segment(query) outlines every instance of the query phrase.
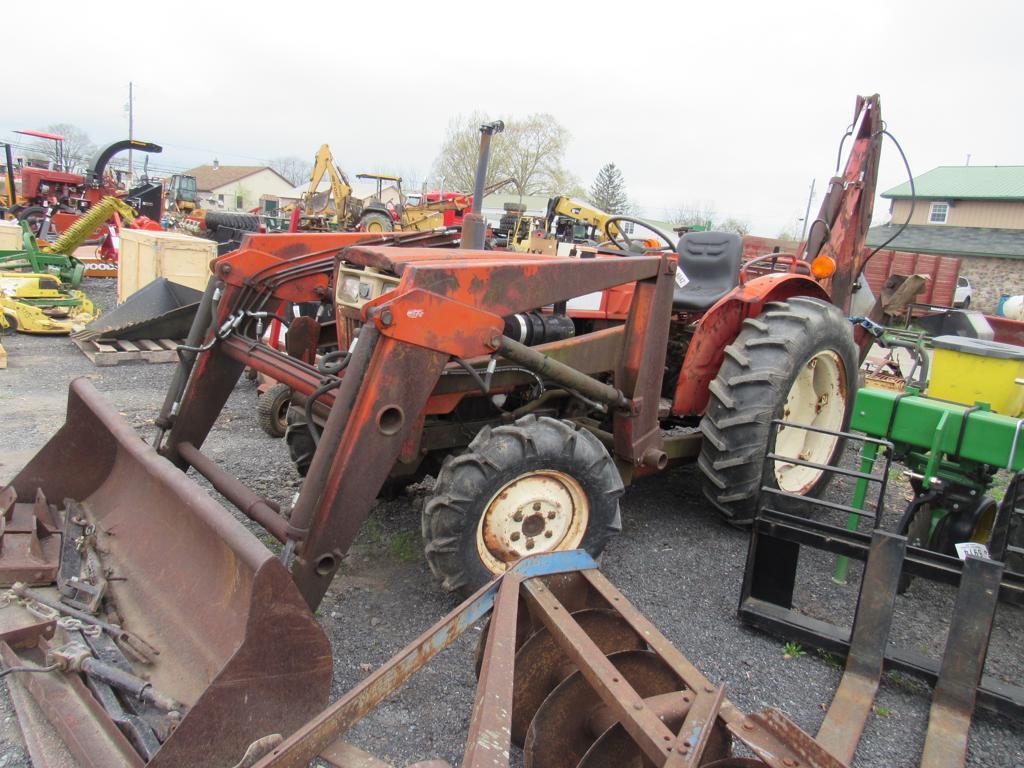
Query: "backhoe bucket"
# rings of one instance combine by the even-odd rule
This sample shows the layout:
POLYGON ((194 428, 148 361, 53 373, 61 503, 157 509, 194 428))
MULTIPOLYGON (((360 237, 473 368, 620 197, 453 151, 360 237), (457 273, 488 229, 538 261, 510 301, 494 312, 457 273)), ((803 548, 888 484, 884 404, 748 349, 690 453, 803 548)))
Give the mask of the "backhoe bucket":
MULTIPOLYGON (((254 740, 272 733, 288 734, 326 705, 332 673, 331 647, 282 564, 244 526, 184 474, 146 444, 84 378, 71 384, 66 423, 11 483, 20 504, 36 502, 39 490, 51 504, 73 510, 72 520, 84 517, 96 527, 96 550, 109 581, 106 594, 117 610, 119 626, 157 651, 152 664, 131 663, 131 672, 151 683, 151 690, 183 705, 176 729, 158 734, 159 748, 146 757, 108 717, 110 708, 89 694, 96 686, 87 673, 17 674, 80 765, 233 766, 254 740)), ((38 648, 18 651, 20 663, 41 663, 38 648)), ((9 640, 2 649, 7 665, 12 663, 11 646, 20 647, 9 640)))

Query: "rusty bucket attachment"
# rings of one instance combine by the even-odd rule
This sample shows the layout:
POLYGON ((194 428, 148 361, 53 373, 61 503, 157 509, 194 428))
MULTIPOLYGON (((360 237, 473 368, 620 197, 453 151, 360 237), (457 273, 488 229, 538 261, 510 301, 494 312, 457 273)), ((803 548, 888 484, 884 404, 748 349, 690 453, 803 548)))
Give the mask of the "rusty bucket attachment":
MULTIPOLYGON (((21 717, 29 747, 46 752, 46 742, 31 734, 34 725, 49 724, 79 765, 235 765, 252 742, 269 732, 287 735, 326 705, 332 670, 330 646, 283 565, 245 527, 178 469, 144 443, 84 378, 71 384, 66 423, 0 495, 8 515, 0 569, 11 552, 45 556, 64 530, 65 555, 59 590, 15 584, 7 600, 19 600, 34 616, 12 604, 0 611, 4 666, 53 668, 49 673, 16 672, 16 680, 31 694, 46 720, 21 717), (14 546, 11 523, 20 524, 34 515, 35 528, 19 535, 39 543, 14 546), (27 617, 19 627, 12 626, 13 615, 27 617)), ((35 764, 45 765, 47 754, 32 754, 35 764)), ((15 575, 23 581, 40 582, 30 575, 15 575)))
POLYGON ((269 733, 249 752, 258 768, 301 767, 318 757, 332 765, 388 765, 344 740, 344 734, 430 660, 489 613, 490 619, 479 649, 477 690, 462 763, 463 768, 508 767, 512 745, 522 748, 526 768, 622 768, 626 766, 745 768, 799 766, 839 768, 845 765, 775 709, 747 716, 724 696, 724 687, 711 684, 677 649, 604 578, 589 555, 580 550, 527 557, 480 590, 369 677, 281 743, 272 743, 269 733), (733 758, 733 742, 744 744, 754 758, 733 758))

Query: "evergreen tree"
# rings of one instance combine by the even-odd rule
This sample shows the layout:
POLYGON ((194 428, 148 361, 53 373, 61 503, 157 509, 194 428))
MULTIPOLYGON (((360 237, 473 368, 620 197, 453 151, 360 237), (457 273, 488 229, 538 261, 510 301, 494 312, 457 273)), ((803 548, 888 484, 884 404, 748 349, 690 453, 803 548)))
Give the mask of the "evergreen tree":
POLYGON ((623 174, 614 163, 609 163, 601 168, 590 190, 589 199, 595 206, 607 213, 615 215, 627 213, 630 207, 628 201, 623 174))

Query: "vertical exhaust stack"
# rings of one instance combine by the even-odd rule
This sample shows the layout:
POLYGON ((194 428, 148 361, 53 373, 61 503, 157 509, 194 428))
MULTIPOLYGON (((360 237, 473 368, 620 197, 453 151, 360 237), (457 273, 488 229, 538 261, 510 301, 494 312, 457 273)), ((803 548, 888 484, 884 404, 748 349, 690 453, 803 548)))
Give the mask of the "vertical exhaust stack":
POLYGON ((474 187, 472 211, 464 216, 460 247, 465 249, 483 250, 486 231, 486 222, 481 212, 484 193, 489 155, 489 147, 492 134, 504 132, 504 122, 499 120, 480 125, 481 138, 479 155, 474 187))

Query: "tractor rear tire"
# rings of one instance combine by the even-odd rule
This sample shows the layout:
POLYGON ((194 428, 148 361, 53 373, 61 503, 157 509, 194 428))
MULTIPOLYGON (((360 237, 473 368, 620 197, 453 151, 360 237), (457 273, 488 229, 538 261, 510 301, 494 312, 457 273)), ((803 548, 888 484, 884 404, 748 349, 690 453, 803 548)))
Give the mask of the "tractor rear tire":
POLYGON ((19 222, 24 221, 28 222, 33 235, 38 235, 40 227, 46 216, 46 209, 41 206, 28 206, 18 210, 16 217, 19 222))
POLYGON ((481 429, 462 455, 446 457, 431 497, 424 505, 422 520, 427 563, 445 591, 468 595, 525 555, 582 548, 595 557, 600 555, 612 534, 621 530, 619 499, 624 487, 616 465, 601 442, 589 432, 562 420, 528 415, 509 425, 481 429))
POLYGON ((513 202, 507 202, 503 204, 503 208, 507 213, 516 214, 520 214, 525 213, 527 207, 525 204, 513 202))
MULTIPOLYGON (((836 431, 846 430, 857 385, 858 355, 850 324, 840 309, 816 299, 796 297, 784 302, 768 303, 760 316, 745 320, 737 339, 725 348, 725 358, 711 386, 708 409, 700 424, 704 437, 698 462, 704 476, 703 493, 731 525, 746 525, 753 521, 762 484, 803 496, 820 497, 832 473, 780 462, 767 466, 766 453, 775 452, 824 464, 834 464, 841 455, 846 441, 836 437, 791 428, 778 451, 771 427, 772 419, 784 419, 836 431)), ((781 496, 772 497, 774 508, 805 513, 809 507, 781 496)))
POLYGON ((378 233, 390 232, 394 230, 394 221, 388 216, 382 213, 376 212, 372 212, 361 217, 358 226, 358 230, 363 232, 378 233))
POLYGON ((271 437, 280 438, 285 436, 288 424, 287 415, 290 407, 291 395, 291 389, 286 384, 278 383, 259 396, 257 402, 257 417, 260 427, 271 437))

